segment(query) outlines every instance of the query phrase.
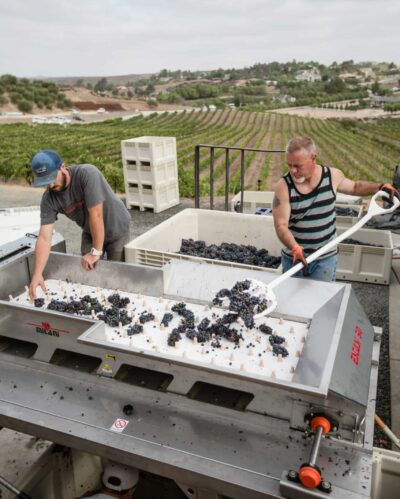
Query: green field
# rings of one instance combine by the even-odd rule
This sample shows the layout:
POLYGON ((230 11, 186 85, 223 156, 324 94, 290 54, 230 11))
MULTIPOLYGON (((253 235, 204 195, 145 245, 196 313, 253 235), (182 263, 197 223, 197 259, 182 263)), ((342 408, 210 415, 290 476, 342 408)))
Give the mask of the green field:
MULTIPOLYGON (((349 178, 371 180, 380 182, 391 180, 395 164, 400 162, 400 120, 387 119, 374 122, 322 120, 272 113, 244 112, 232 110, 221 110, 213 112, 195 112, 155 114, 147 117, 140 116, 124 121, 117 119, 98 123, 69 126, 16 124, 0 126, 0 178, 7 181, 31 181, 30 161, 34 153, 45 148, 57 150, 67 164, 92 163, 99 167, 115 190, 124 191, 120 144, 121 140, 145 135, 166 136, 176 136, 177 142, 180 191, 182 196, 193 196, 194 188, 193 175, 194 145, 204 143, 267 149, 282 149, 289 138, 295 135, 309 135, 317 142, 320 162, 340 168, 349 178)), ((245 187, 255 189, 259 185, 266 190, 272 190, 278 178, 285 170, 284 154, 248 153, 246 157, 245 187)), ((224 187, 224 151, 215 153, 215 184, 217 193, 222 195, 224 187)), ((235 193, 240 188, 240 154, 231 153, 230 190, 235 193)), ((209 187, 209 155, 205 150, 200 157, 202 194, 207 194, 209 187)))

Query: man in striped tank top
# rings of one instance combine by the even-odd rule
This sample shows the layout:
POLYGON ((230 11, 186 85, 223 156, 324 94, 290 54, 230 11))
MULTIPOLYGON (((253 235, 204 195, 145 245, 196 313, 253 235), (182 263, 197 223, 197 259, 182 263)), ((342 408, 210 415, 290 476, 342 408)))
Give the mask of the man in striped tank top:
POLYGON ((306 257, 336 237, 336 226, 335 203, 337 192, 351 195, 364 196, 375 194, 379 189, 388 193, 392 200, 393 196, 399 197, 398 191, 390 184, 382 184, 365 181, 353 181, 349 179, 338 169, 317 164, 316 146, 310 137, 295 137, 290 140, 286 148, 286 157, 289 171, 278 181, 273 202, 273 215, 276 232, 280 240, 285 246, 282 251, 283 272, 287 271, 291 266, 301 261, 307 267, 297 274, 323 281, 334 281, 336 277, 336 249, 329 252, 307 266, 306 257))

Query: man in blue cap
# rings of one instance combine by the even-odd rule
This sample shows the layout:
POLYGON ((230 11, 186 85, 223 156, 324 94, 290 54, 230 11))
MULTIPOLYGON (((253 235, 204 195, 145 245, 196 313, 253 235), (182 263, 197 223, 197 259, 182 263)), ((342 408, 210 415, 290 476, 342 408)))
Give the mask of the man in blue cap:
POLYGON ((40 285, 45 292, 45 286, 42 273, 47 263, 51 247, 53 226, 60 212, 77 223, 82 229, 81 251, 82 255, 81 263, 83 268, 88 271, 93 270, 104 252, 109 260, 124 261, 124 245, 128 242, 130 217, 129 213, 122 201, 116 196, 102 174, 95 166, 88 164, 72 166, 66 166, 58 154, 50 150, 43 150, 34 155, 32 162, 32 167, 35 187, 48 186, 41 200, 41 226, 35 250, 35 261, 34 270, 30 287, 30 295, 32 299, 36 298, 36 288, 40 285))

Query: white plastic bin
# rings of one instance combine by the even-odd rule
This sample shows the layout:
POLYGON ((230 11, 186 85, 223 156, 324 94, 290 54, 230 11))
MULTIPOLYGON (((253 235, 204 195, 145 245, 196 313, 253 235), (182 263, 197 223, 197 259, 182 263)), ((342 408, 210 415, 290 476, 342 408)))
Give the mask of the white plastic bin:
POLYGON ((121 141, 121 146, 122 156, 124 160, 150 161, 154 166, 158 162, 173 158, 176 158, 176 137, 144 136, 142 136, 121 141))
POLYGON ((177 164, 176 159, 171 159, 152 166, 149 161, 126 160, 124 163, 126 180, 129 182, 136 182, 142 184, 149 184, 157 186, 163 182, 175 180, 176 182, 177 176, 177 164))
POLYGON ((126 203, 128 208, 137 207, 142 211, 146 209, 152 209, 156 214, 171 207, 179 204, 179 192, 177 183, 174 180, 160 184, 156 187, 150 184, 143 184, 128 182, 126 188, 126 203))
MULTIPOLYGON (((350 238, 362 242, 375 245, 371 246, 359 245, 340 243, 338 250, 337 279, 344 280, 375 283, 388 285, 390 281, 391 265, 392 261, 393 247, 392 235, 390 231, 385 231, 370 229, 360 229, 350 238)), ((339 226, 336 233, 340 234, 347 229, 339 226)))
MULTIPOLYGON (((254 213, 257 208, 271 208, 274 195, 274 191, 244 191, 243 204, 243 213, 254 213)), ((235 206, 240 206, 241 194, 239 191, 232 199, 231 202, 231 211, 236 211, 235 206)))
POLYGON ((400 488, 400 454, 399 452, 373 447, 373 454, 372 481, 371 499, 398 499, 400 488))
POLYGON ((336 198, 336 202, 340 204, 344 204, 361 205, 362 203, 362 197, 358 196, 348 195, 340 193, 337 193, 336 198))
POLYGON ((259 249, 266 248, 272 256, 280 257, 282 244, 277 237, 271 217, 198 209, 185 209, 157 226, 128 243, 125 247, 125 258, 127 262, 145 264, 160 267, 172 259, 196 261, 206 261, 212 264, 269 271, 277 273, 281 273, 281 268, 272 269, 219 260, 215 260, 179 254, 182 239, 204 240, 207 245, 214 244, 219 245, 224 242, 247 245, 252 245, 259 249))
POLYGON ((363 210, 363 206, 358 204, 358 205, 336 203, 336 207, 347 209, 352 209, 358 214, 355 216, 350 216, 336 215, 336 223, 338 227, 344 227, 348 228, 358 222, 362 215, 363 210))

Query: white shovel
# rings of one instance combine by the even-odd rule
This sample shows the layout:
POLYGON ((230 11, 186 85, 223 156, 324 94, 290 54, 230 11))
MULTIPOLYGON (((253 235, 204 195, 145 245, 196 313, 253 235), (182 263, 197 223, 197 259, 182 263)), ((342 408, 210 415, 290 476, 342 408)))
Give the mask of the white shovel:
MULTIPOLYGON (((400 201, 394 196, 392 207, 386 209, 379 206, 376 202, 377 197, 389 197, 387 193, 383 191, 378 191, 371 199, 367 214, 351 227, 340 235, 316 251, 306 259, 308 265, 338 245, 342 241, 359 230, 362 227, 372 218, 376 216, 390 213, 396 210, 400 205, 400 201)), ((277 307, 277 301, 273 290, 287 279, 295 274, 305 266, 300 262, 291 268, 286 272, 268 284, 266 284, 258 280, 250 279, 251 285, 248 291, 252 294, 266 300, 268 304, 266 309, 260 313, 254 315, 254 319, 258 319, 271 313, 277 307)))

